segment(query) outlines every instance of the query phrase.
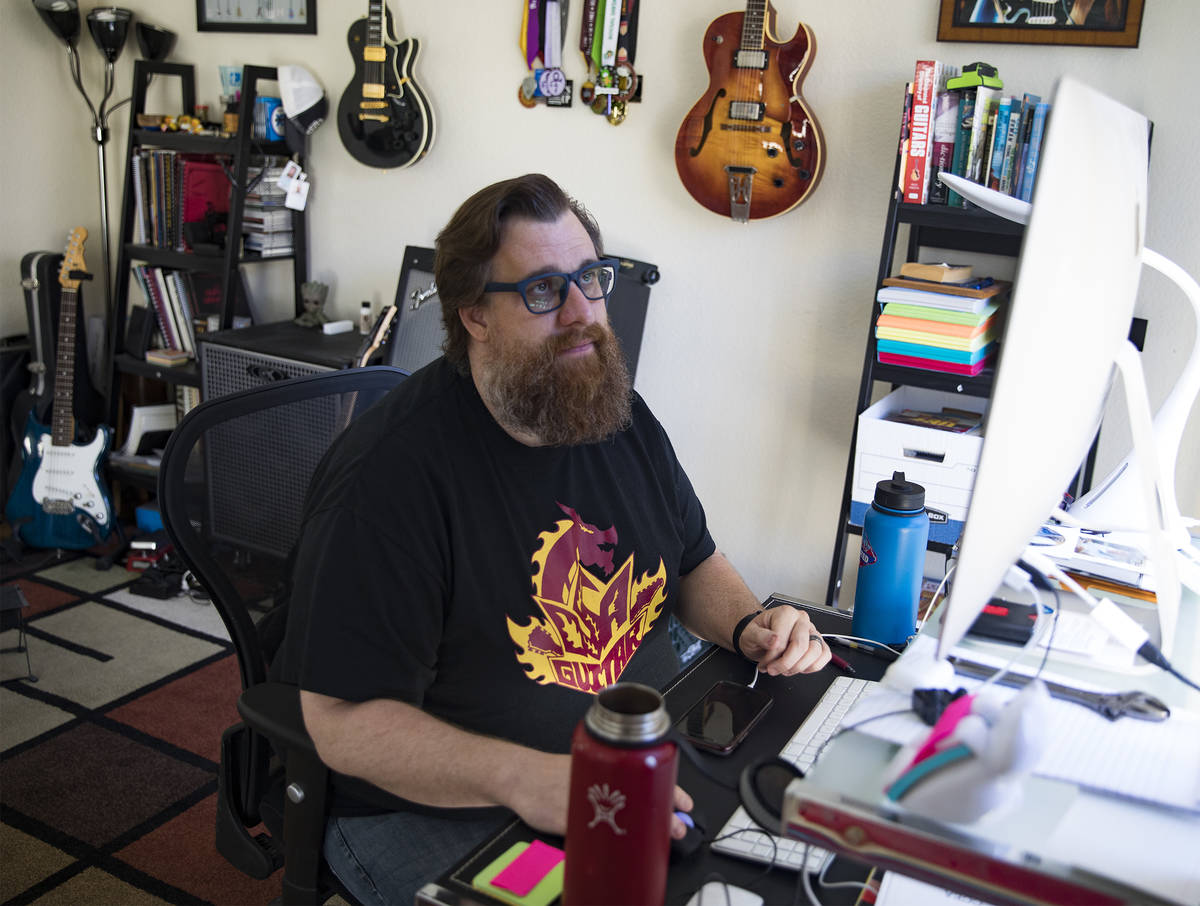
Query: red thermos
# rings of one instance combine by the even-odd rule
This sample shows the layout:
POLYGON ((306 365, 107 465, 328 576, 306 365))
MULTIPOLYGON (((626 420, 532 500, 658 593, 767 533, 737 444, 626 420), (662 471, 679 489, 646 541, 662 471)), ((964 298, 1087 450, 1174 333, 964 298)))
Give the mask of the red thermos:
POLYGON ((601 691, 576 729, 572 743, 563 903, 567 906, 661 904, 665 896, 678 759, 676 744, 665 739, 671 724, 661 695, 649 686, 633 683, 617 683, 601 691))

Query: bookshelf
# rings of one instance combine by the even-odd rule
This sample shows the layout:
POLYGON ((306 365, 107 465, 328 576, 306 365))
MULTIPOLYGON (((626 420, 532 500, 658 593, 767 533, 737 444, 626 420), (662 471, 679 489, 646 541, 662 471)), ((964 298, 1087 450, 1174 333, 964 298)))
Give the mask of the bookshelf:
MULTIPOLYGON (((923 248, 963 252, 966 260, 973 254, 1018 258, 1025 227, 978 208, 965 208, 936 204, 904 203, 897 185, 900 163, 898 156, 891 180, 891 196, 886 214, 875 289, 898 269, 897 254, 902 251, 905 261, 921 261, 923 248)), ((880 385, 893 389, 911 387, 968 397, 990 398, 995 374, 994 365, 971 377, 880 363, 877 358, 876 324, 881 308, 872 295, 866 347, 854 418, 854 422, 825 603, 838 607, 850 536, 861 535, 861 524, 854 524, 851 515, 859 432, 859 416, 872 405, 880 385)), ((1090 486, 1096 451, 1095 443, 1075 480, 1073 492, 1079 494, 1090 486)), ((1130 338, 1140 350, 1145 339, 1146 320, 1138 318, 1131 325, 1130 338)), ((931 540, 927 549, 948 555, 953 543, 931 540)))
MULTIPOLYGON (((261 82, 277 80, 277 71, 274 67, 245 66, 238 110, 239 129, 234 136, 196 135, 183 132, 164 132, 138 127, 138 114, 163 111, 146 111, 147 91, 152 79, 174 79, 180 93, 180 112, 189 113, 195 109, 195 74, 193 65, 140 60, 135 62, 125 169, 124 193, 120 220, 118 260, 115 281, 116 310, 109 337, 114 387, 123 373, 175 385, 198 388, 201 382, 197 363, 167 369, 145 362, 142 350, 128 347, 127 318, 131 303, 139 305, 144 301, 131 270, 136 265, 215 275, 221 283, 220 329, 230 329, 242 280, 241 268, 268 262, 290 261, 294 309, 299 315, 303 310, 299 289, 308 274, 306 220, 304 211, 291 212, 294 241, 292 253, 267 257, 243 250, 241 239, 245 193, 235 189, 230 191, 225 246, 219 254, 200 254, 135 242, 135 220, 138 202, 132 174, 133 157, 143 151, 167 151, 220 155, 233 177, 234 186, 245 186, 253 155, 292 155, 285 142, 274 142, 253 138, 253 113, 261 82)), ((110 395, 110 424, 119 424, 120 394, 110 395)))
MULTIPOLYGON (((114 283, 115 310, 108 338, 110 363, 109 425, 124 426, 130 406, 177 399, 182 387, 192 400, 199 397, 201 378, 197 360, 170 368, 146 362, 142 348, 131 348, 127 334, 131 304, 141 306, 145 300, 132 269, 138 265, 197 275, 208 275, 213 285, 220 284, 220 325, 222 332, 232 327, 237 297, 242 292, 243 268, 282 261, 291 263, 289 277, 296 314, 303 312, 300 290, 308 275, 306 216, 301 210, 292 212, 293 252, 267 257, 242 250, 244 192, 230 187, 225 248, 210 255, 138 242, 135 222, 139 201, 132 174, 133 158, 142 151, 167 151, 220 156, 232 177, 232 186, 246 186, 253 157, 260 155, 292 156, 286 142, 253 138, 254 109, 261 83, 278 80, 275 67, 245 66, 238 110, 239 131, 229 137, 152 130, 138 127, 138 113, 192 113, 196 105, 195 70, 191 64, 135 61, 125 160, 124 192, 119 223, 118 259, 114 283), (158 88, 178 89, 178 110, 146 110, 148 89, 153 80, 158 88)), ((157 488, 156 474, 108 464, 112 480, 149 493, 157 488)), ((118 430, 120 440, 126 431, 118 430)))

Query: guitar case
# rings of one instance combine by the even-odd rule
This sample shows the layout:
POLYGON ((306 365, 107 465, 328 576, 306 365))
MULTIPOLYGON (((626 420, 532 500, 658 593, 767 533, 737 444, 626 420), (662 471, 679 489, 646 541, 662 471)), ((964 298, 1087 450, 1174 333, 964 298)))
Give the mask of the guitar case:
MULTIPOLYGON (((23 290, 29 329, 29 360, 27 364, 27 387, 18 394, 10 411, 8 428, 15 450, 19 450, 24 436, 27 415, 32 411, 40 423, 49 424, 54 396, 59 314, 61 303, 59 271, 63 258, 62 252, 36 251, 25 254, 21 260, 21 285, 23 290)), ((81 285, 78 297, 81 310, 77 314, 77 346, 74 357, 73 402, 78 436, 90 436, 97 426, 105 421, 106 408, 102 395, 96 391, 90 377, 82 308, 83 290, 81 285)), ((14 456, 5 479, 5 500, 12 487, 21 466, 19 453, 14 456)))

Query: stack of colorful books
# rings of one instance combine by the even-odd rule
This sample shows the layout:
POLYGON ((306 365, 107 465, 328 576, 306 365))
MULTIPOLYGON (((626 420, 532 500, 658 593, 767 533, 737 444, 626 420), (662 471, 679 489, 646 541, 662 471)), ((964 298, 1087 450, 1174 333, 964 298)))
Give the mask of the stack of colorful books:
POLYGON ((877 355, 880 363, 967 376, 976 376, 994 361, 1000 332, 1003 298, 1012 284, 987 278, 963 284, 950 284, 897 277, 885 279, 876 299, 883 307, 875 328, 877 355))

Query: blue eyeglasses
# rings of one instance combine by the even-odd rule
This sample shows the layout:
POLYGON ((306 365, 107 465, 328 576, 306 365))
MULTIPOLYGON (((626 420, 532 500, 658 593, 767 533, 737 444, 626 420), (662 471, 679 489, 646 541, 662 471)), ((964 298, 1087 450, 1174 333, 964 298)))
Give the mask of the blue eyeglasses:
POLYGON ((552 312, 565 303, 570 286, 573 282, 586 298, 592 301, 607 299, 614 286, 618 260, 614 258, 607 258, 585 265, 572 273, 553 272, 536 275, 514 283, 489 283, 484 286, 484 292, 516 292, 520 294, 526 307, 531 313, 540 314, 552 312))

